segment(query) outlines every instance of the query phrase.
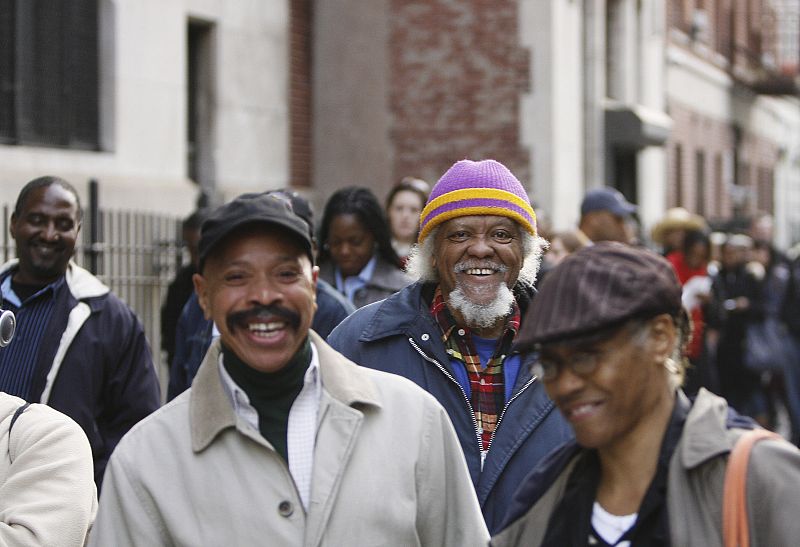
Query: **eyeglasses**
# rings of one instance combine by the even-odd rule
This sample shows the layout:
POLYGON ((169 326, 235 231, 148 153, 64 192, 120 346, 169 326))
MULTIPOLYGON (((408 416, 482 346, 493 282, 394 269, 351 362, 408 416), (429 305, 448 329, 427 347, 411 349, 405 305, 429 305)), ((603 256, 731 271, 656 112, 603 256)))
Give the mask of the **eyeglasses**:
POLYGON ((582 345, 583 349, 577 351, 565 359, 544 356, 539 358, 538 362, 533 365, 531 372, 545 382, 556 380, 564 367, 568 366, 573 374, 584 377, 591 375, 602 361, 609 353, 623 350, 624 345, 639 346, 644 341, 641 337, 649 332, 649 322, 632 321, 621 327, 615 327, 611 333, 601 332, 593 336, 593 342, 586 341, 582 345), (602 344, 602 348, 596 345, 602 344))
POLYGON ((607 351, 580 351, 571 356, 570 358, 564 361, 559 361, 546 358, 540 358, 538 362, 533 366, 532 371, 535 376, 546 382, 552 381, 558 378, 563 367, 568 366, 572 373, 581 376, 587 376, 593 373, 596 369, 598 364, 607 351))

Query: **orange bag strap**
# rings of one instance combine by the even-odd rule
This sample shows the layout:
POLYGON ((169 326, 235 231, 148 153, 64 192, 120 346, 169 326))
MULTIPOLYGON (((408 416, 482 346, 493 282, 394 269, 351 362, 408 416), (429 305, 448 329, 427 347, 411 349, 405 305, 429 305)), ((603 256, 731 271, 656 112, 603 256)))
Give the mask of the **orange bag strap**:
POLYGON ((776 433, 762 429, 755 429, 742 434, 737 441, 729 457, 724 480, 723 501, 723 543, 725 547, 749 547, 749 529, 746 502, 746 478, 749 459, 752 448, 755 443, 765 439, 783 439, 776 433))

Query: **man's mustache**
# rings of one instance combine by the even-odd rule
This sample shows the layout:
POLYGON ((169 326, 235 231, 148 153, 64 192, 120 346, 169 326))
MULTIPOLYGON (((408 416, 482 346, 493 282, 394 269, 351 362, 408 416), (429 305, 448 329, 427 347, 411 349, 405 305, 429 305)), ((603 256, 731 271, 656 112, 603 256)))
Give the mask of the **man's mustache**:
POLYGON ((301 319, 299 314, 286 308, 276 305, 260 305, 249 309, 231 313, 227 316, 226 321, 227 328, 231 332, 238 328, 246 328, 251 321, 259 319, 268 320, 278 318, 284 319, 293 329, 299 328, 301 319))

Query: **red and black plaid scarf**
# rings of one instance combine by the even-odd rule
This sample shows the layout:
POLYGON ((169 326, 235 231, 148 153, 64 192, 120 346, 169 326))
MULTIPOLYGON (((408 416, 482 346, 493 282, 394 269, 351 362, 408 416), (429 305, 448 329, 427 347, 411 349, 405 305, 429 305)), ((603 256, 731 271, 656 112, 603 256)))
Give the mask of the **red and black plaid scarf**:
POLYGON ((463 362, 470 382, 471 402, 481 438, 483 452, 488 450, 490 441, 505 403, 505 393, 503 363, 509 352, 520 325, 520 310, 515 300, 502 334, 498 340, 492 357, 485 368, 481 367, 480 359, 473 343, 469 328, 457 325, 442 296, 441 288, 437 286, 430 311, 440 327, 444 344, 449 356, 463 362))

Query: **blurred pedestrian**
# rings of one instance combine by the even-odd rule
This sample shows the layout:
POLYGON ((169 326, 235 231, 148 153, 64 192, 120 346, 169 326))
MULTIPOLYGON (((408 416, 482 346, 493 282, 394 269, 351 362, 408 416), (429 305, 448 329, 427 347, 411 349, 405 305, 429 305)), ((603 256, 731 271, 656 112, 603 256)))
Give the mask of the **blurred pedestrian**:
POLYGON ((379 304, 357 310, 334 330, 329 339, 331 345, 358 364, 407 377, 433 394, 446 409, 456 429, 489 530, 496 531, 503 520, 514 490, 533 465, 570 436, 567 425, 556 412, 530 368, 535 356, 528 352, 518 353, 515 343, 521 317, 534 296, 533 283, 537 274, 544 242, 537 235, 535 215, 523 186, 505 166, 493 160, 476 161, 463 160, 456 163, 436 182, 422 215, 420 239, 408 266, 418 280, 379 304))
MULTIPOLYGON (((789 401, 793 406, 791 410, 793 416, 800 415, 800 409, 796 406, 800 399, 800 253, 791 260, 789 267, 790 276, 786 294, 781 311, 781 316, 789 331, 789 339, 794 347, 794 353, 793 366, 789 365, 785 371, 785 384, 789 401)), ((793 441, 796 445, 800 445, 800 424, 793 423, 793 441)))
POLYGON ((565 258, 574 252, 585 246, 584 241, 575 231, 561 231, 551 235, 548 242, 548 247, 542 259, 542 263, 537 278, 536 285, 538 286, 549 271, 556 266, 565 258))
POLYGON ((708 271, 711 249, 710 239, 704 232, 696 230, 688 230, 681 237, 682 248, 674 250, 666 256, 673 268, 682 287, 682 302, 692 321, 692 335, 685 352, 690 365, 686 371, 687 375, 683 390, 691 396, 696 394, 701 386, 714 391, 719 391, 717 376, 715 366, 709 366, 705 340, 705 309, 710 302, 712 281, 708 271))
POLYGON ((608 186, 587 191, 581 205, 581 215, 578 234, 584 240, 584 244, 602 241, 616 241, 630 244, 633 236, 630 222, 633 214, 637 211, 637 207, 626 200, 622 193, 608 186))
MULTIPOLYGON (((791 336, 783 315, 784 302, 789 298, 790 286, 790 265, 783 256, 779 256, 775 249, 768 241, 754 241, 751 258, 760 269, 757 274, 759 303, 757 307, 761 312, 759 316, 752 318, 749 328, 756 328, 767 335, 763 341, 770 347, 764 349, 770 363, 769 370, 762 371, 761 382, 766 394, 769 407, 767 427, 777 429, 780 425, 778 421, 780 406, 786 409, 791 425, 790 439, 800 435, 800 398, 791 384, 795 376, 793 369, 797 364, 796 348, 791 340, 791 336)), ((746 342, 755 340, 751 335, 746 342)))
POLYGON ((69 416, 81 426, 88 437, 94 457, 95 477, 99 491, 108 458, 121 437, 136 423, 160 406, 160 390, 149 347, 141 324, 133 311, 94 276, 71 261, 81 225, 82 212, 78 194, 69 183, 61 178, 46 176, 30 181, 19 194, 10 223, 10 232, 16 243, 17 257, 0 268, 0 289, 4 307, 17 315, 17 335, 0 356, 0 390, 31 402, 45 403, 69 416))
MULTIPOLYGON (((651 251, 613 243, 601 243, 572 254, 548 275, 531 307, 520 335, 519 345, 525 350, 538 349, 541 357, 536 369, 550 397, 573 427, 576 439, 555 452, 521 484, 506 526, 491 542, 494 547, 611 545, 692 546, 722 545, 722 495, 728 457, 738 437, 755 424, 729 409, 725 400, 703 389, 692 402, 679 390, 684 364, 682 350, 689 336, 689 324, 681 304, 681 287, 668 261, 651 251)), ((800 533, 800 521, 794 517, 800 510, 800 451, 782 440, 766 440, 753 447, 746 479, 746 508, 752 546, 794 545, 800 533)))
MULTIPOLYGON (((198 300, 197 295, 193 292, 183 309, 177 325, 177 336, 175 357, 171 364, 167 400, 171 400, 184 391, 189 388, 212 342, 219 334, 211 318, 206 318, 198 300)), ((354 305, 324 280, 318 278, 316 286, 316 299, 317 307, 311 328, 325 340, 333 329, 346 317, 355 310, 354 305)), ((265 194, 280 197, 288 201, 294 212, 308 225, 309 235, 314 243, 314 251, 316 256, 317 247, 314 235, 314 214, 310 202, 291 188, 267 191, 265 194)))
POLYGON ((385 545, 433 547, 484 546, 489 540, 453 428, 441 406, 423 390, 400 378, 359 367, 329 347, 310 327, 316 306, 315 284, 317 276, 308 226, 282 199, 270 194, 244 194, 216 210, 203 225, 200 246, 200 273, 194 277, 202 308, 220 329, 220 339, 211 346, 191 388, 131 431, 111 457, 97 520, 89 542, 93 546, 250 545, 385 545))
POLYGON ((745 344, 748 324, 763 316, 759 294, 759 282, 752 269, 747 267, 749 251, 752 247, 752 240, 744 234, 733 234, 722 244, 719 270, 712 280, 711 295, 706 316, 707 327, 712 340, 716 340, 714 351, 714 362, 719 380, 721 394, 738 411, 755 418, 763 425, 768 424, 768 412, 767 401, 761 385, 761 374, 745 367, 745 344))
POLYGON ((390 228, 392 245, 404 267, 412 247, 416 241, 419 229, 419 216, 427 200, 430 189, 428 183, 421 179, 410 177, 405 177, 389 191, 386 202, 386 213, 390 228))
POLYGON ((652 227, 651 234, 651 238, 653 242, 661 247, 662 253, 665 257, 675 251, 682 251, 684 247, 683 242, 687 232, 691 231, 708 232, 708 226, 705 220, 702 216, 691 213, 683 207, 675 207, 667 210, 663 218, 652 227))
POLYGON ((335 192, 327 202, 321 223, 319 235, 320 252, 319 256, 320 278, 328 282, 343 294, 358 308, 385 298, 407 285, 411 279, 401 270, 401 261, 391 244, 389 226, 383 211, 376 198, 369 189, 361 187, 348 187, 335 192))
POLYGON ((200 209, 190 214, 182 223, 182 244, 187 250, 189 254, 189 262, 179 269, 173 281, 169 284, 164 302, 161 309, 160 319, 161 329, 161 347, 167 354, 167 363, 172 363, 174 357, 176 328, 182 309, 191 295, 194 291, 192 277, 197 272, 197 246, 199 241, 201 224, 208 212, 204 209, 200 209))

